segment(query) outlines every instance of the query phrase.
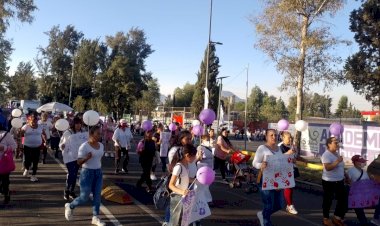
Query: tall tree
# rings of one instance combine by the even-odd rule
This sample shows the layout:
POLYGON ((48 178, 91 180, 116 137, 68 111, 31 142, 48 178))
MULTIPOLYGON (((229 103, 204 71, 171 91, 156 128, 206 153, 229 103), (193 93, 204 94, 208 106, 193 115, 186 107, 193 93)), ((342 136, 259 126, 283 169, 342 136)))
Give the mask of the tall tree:
POLYGON ((34 76, 34 70, 32 65, 31 62, 20 62, 13 76, 9 77, 7 84, 8 94, 9 98, 21 100, 23 99, 28 100, 32 100, 37 98, 37 88, 36 79, 34 76), (22 88, 19 87, 22 86, 22 88))
MULTIPOLYGON (((328 26, 322 26, 322 18, 327 14, 334 15, 337 11, 343 7, 344 0, 323 0, 305 1, 283 0, 263 0, 264 4, 264 9, 262 14, 252 20, 256 28, 256 31, 259 37, 256 46, 267 54, 276 64, 277 70, 285 75, 281 88, 284 89, 296 89, 297 97, 297 104, 295 116, 296 121, 302 119, 303 91, 311 85, 324 82, 325 86, 329 86, 336 80, 341 79, 342 73, 335 66, 341 62, 340 58, 332 55, 330 50, 343 42, 331 36, 328 26)), ((301 133, 297 133, 296 139, 297 147, 300 146, 300 137, 301 133)))
POLYGON ((193 98, 195 91, 195 85, 191 84, 187 82, 182 88, 177 87, 174 91, 175 101, 174 107, 190 107, 192 103, 193 98))
MULTIPOLYGON (((0 93, 7 93, 4 85, 7 79, 7 72, 9 68, 7 65, 7 61, 8 61, 13 49, 10 41, 5 38, 5 34, 10 24, 10 20, 17 20, 21 22, 31 23, 34 18, 32 14, 37 8, 34 4, 34 0, 2 0, 0 3, 0 93)), ((5 95, 1 95, 0 100, 0 104, 5 102, 5 95)))
POLYGON ((131 28, 127 34, 120 32, 116 33, 115 36, 106 36, 106 43, 110 53, 108 57, 106 70, 100 75, 99 80, 98 92, 101 99, 106 105, 108 110, 118 117, 121 117, 123 113, 131 112, 135 101, 142 97, 142 91, 147 89, 147 82, 152 79, 152 74, 145 69, 145 61, 153 51, 150 44, 147 43, 145 33, 143 30, 136 28, 131 28))
POLYGON ((255 87, 252 88, 250 95, 248 98, 247 114, 249 119, 252 120, 259 120, 261 119, 260 112, 260 108, 262 107, 264 99, 265 94, 263 92, 256 84, 255 87))
POLYGON ((44 33, 49 36, 49 43, 45 48, 41 47, 38 48, 39 54, 36 59, 37 67, 39 71, 39 75, 42 79, 39 85, 45 91, 50 91, 50 93, 41 94, 43 100, 50 100, 52 99, 56 101, 68 104, 70 85, 72 70, 72 65, 74 54, 77 51, 80 41, 83 37, 83 33, 76 30, 74 26, 68 25, 64 30, 60 30, 60 26, 55 26, 49 31, 44 33), (43 86, 53 86, 51 90, 43 86), (46 84, 45 81, 48 81, 52 83, 46 84))
POLYGON ((355 91, 365 96, 367 100, 372 102, 372 105, 378 107, 380 110, 380 43, 379 39, 380 35, 380 5, 378 0, 368 0, 363 2, 362 6, 358 9, 351 12, 350 19, 350 30, 355 33, 354 37, 359 46, 359 51, 348 58, 345 65, 346 77, 351 83, 355 91))
MULTIPOLYGON (((219 73, 219 59, 216 55, 216 49, 214 44, 210 44, 209 59, 209 74, 208 79, 209 101, 209 108, 217 112, 218 103, 219 95, 219 87, 217 83, 216 79, 219 73)), ((195 90, 191 105, 194 114, 197 115, 203 110, 204 104, 204 92, 206 77, 207 48, 205 51, 204 58, 201 63, 200 68, 197 74, 197 81, 195 85, 195 90)))
POLYGON ((336 110, 335 115, 339 117, 342 117, 343 110, 344 111, 348 109, 348 97, 344 95, 339 99, 338 105, 336 110))
POLYGON ((154 78, 154 79, 149 80, 147 84, 147 90, 142 91, 142 97, 138 100, 136 101, 135 105, 136 111, 138 110, 142 110, 146 112, 147 112, 149 118, 151 118, 151 114, 158 105, 160 101, 160 90, 158 82, 158 80, 154 78))

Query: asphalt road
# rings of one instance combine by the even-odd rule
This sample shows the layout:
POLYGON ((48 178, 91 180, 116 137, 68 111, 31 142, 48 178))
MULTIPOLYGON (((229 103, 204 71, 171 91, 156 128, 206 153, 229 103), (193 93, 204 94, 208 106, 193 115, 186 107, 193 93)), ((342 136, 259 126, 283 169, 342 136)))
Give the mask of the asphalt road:
MULTIPOLYGON (((75 209, 75 221, 67 222, 64 217, 64 208, 63 191, 66 175, 64 166, 50 155, 46 165, 39 165, 38 177, 40 181, 36 183, 30 182, 28 178, 22 177, 21 164, 17 159, 17 170, 12 173, 11 180, 12 200, 9 206, 0 205, 0 226, 7 225, 34 225, 38 226, 49 225, 91 225, 91 203, 75 209)), ((103 165, 105 184, 116 183, 128 188, 127 190, 132 192, 137 200, 133 205, 122 205, 102 200, 103 205, 101 209, 102 213, 101 218, 109 225, 125 225, 148 226, 160 225, 164 213, 155 209, 148 194, 135 189, 134 186, 141 173, 141 169, 138 163, 136 154, 131 151, 130 156, 129 174, 119 175, 114 175, 113 158, 103 158, 103 165)), ((262 207, 260 193, 245 194, 245 188, 231 188, 226 184, 222 183, 218 175, 216 181, 211 187, 215 206, 211 209, 212 215, 202 221, 202 225, 209 226, 225 225, 248 226, 259 226, 256 214, 262 207)), ((295 215, 289 215, 283 209, 272 216, 273 222, 276 226, 305 226, 322 225, 322 198, 320 189, 307 186, 299 186, 294 192, 294 202, 299 214, 295 215)), ((346 218, 346 224, 350 226, 356 225, 356 217, 353 211, 349 211, 346 218)), ((248 150, 257 148, 260 142, 248 142, 248 150)), ((367 217, 373 217, 373 210, 367 210, 367 217)), ((244 141, 233 141, 238 147, 244 141)), ((160 176, 160 167, 157 167, 157 175, 160 176)))

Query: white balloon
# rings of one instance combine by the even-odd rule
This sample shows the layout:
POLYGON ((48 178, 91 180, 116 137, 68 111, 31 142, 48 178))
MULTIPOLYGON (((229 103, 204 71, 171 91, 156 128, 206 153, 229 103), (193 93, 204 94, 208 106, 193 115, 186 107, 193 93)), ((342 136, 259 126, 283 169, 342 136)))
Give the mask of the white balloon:
POLYGON ((308 126, 307 122, 306 122, 303 120, 298 120, 295 125, 296 130, 301 132, 306 130, 308 126))
POLYGON ((86 125, 91 126, 93 126, 99 123, 100 117, 98 113, 98 112, 91 110, 87 111, 86 111, 83 116, 83 121, 86 125))
POLYGON ((13 109, 11 114, 13 117, 17 117, 16 118, 21 116, 22 115, 22 111, 19 109, 13 109))
POLYGON ((69 122, 65 119, 60 119, 58 120, 57 120, 55 124, 55 128, 60 131, 66 131, 69 127, 69 122))
POLYGON ((193 120, 192 122, 192 126, 196 126, 201 124, 202 123, 198 120, 193 120))
POLYGON ((17 129, 21 128, 23 124, 23 121, 19 118, 16 118, 12 119, 11 123, 12 127, 16 128, 17 129))

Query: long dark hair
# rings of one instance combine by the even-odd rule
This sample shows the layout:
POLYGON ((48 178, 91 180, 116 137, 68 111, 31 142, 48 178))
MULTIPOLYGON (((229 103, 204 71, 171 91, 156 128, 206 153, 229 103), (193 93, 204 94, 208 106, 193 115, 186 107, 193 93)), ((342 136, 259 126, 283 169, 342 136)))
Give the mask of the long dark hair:
POLYGON ((227 144, 228 146, 232 146, 232 144, 229 139, 228 136, 223 136, 223 132, 226 131, 228 132, 227 128, 223 128, 220 133, 220 135, 227 144))
POLYGON ((173 146, 183 146, 181 142, 182 139, 188 136, 192 136, 190 132, 191 131, 185 130, 183 131, 181 131, 178 136, 176 136, 174 141, 172 145, 173 146))
POLYGON ((191 144, 187 144, 183 146, 182 146, 179 148, 177 150, 170 165, 171 172, 172 170, 176 164, 182 160, 185 156, 187 154, 191 156, 195 156, 197 152, 197 150, 195 146, 191 144))
POLYGON ((77 131, 75 130, 75 126, 76 124, 80 124, 83 125, 83 124, 82 120, 78 117, 74 117, 73 122, 71 124, 70 128, 73 134, 74 132, 74 135, 77 131))

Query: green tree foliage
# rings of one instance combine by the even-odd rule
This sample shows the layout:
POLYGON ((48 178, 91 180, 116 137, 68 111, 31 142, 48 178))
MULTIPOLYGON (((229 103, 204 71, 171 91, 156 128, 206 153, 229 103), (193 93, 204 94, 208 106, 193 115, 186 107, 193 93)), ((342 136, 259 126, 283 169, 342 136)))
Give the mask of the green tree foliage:
POLYGON ((171 95, 168 95, 165 99, 164 103, 164 107, 173 107, 173 100, 171 95))
POLYGON ((40 94, 42 102, 54 100, 60 102, 68 104, 69 100, 70 80, 71 82, 72 66, 73 58, 74 54, 78 48, 80 40, 83 38, 83 33, 76 30, 73 25, 68 25, 65 29, 61 31, 59 26, 55 26, 49 31, 44 33, 49 36, 49 44, 44 48, 39 46, 39 54, 37 57, 36 62, 39 74, 42 79, 39 85, 40 87, 46 85, 50 88, 43 87, 42 91, 48 91, 48 93, 42 93, 40 94), (45 81, 49 81, 49 84, 45 84, 45 81))
POLYGON ((38 88, 36 83, 36 79, 34 76, 34 70, 32 65, 31 62, 20 62, 13 76, 9 77, 7 84, 8 94, 7 94, 9 98, 14 99, 23 100, 21 99, 28 100, 32 100, 37 98, 37 90, 38 88))
MULTIPOLYGON (((316 93, 305 93, 304 96, 304 101, 302 107, 302 109, 304 116, 309 117, 322 117, 326 118, 330 116, 331 114, 332 98, 328 95, 320 95, 316 93)), ((296 96, 291 96, 289 99, 288 108, 290 121, 295 121, 291 120, 294 118, 296 112, 297 98, 296 96)))
POLYGON ((263 92, 256 84, 255 87, 252 88, 250 95, 248 98, 247 113, 248 111, 247 117, 248 115, 249 120, 255 121, 257 120, 261 120, 260 110, 264 102, 264 97, 268 95, 268 94, 263 92))
POLYGON ((336 67, 341 61, 341 59, 332 55, 330 50, 343 42, 331 36, 328 27, 322 25, 322 20, 326 14, 333 15, 343 7, 343 0, 334 0, 328 1, 324 0, 306 1, 284 0, 263 0, 264 4, 264 9, 261 15, 252 20, 256 28, 256 32, 259 37, 256 46, 267 54, 276 64, 277 70, 285 75, 281 88, 284 89, 297 89, 297 99, 296 120, 302 119, 301 105, 303 104, 303 93, 304 89, 313 84, 324 82, 326 86, 333 84, 334 80, 341 78, 341 73, 336 67))
MULTIPOLYGON (((34 18, 32 14, 37 8, 34 4, 34 0, 2 0, 0 3, 0 93, 7 93, 4 85, 6 83, 8 74, 7 74, 9 67, 7 66, 7 62, 12 52, 12 45, 10 41, 5 38, 5 34, 10 24, 10 20, 17 20, 21 22, 31 23, 34 18)), ((1 95, 0 99, 0 103, 5 103, 5 95, 1 95)))
POLYGON ((187 107, 191 106, 193 99, 194 93, 196 92, 195 89, 196 85, 191 84, 187 82, 182 88, 177 87, 174 91, 175 100, 174 107, 187 107))
POLYGON ((158 81, 157 79, 152 79, 148 81, 147 86, 147 90, 142 91, 142 96, 140 99, 136 101, 135 106, 135 112, 138 112, 138 110, 142 110, 148 113, 148 117, 151 118, 151 113, 155 110, 158 105, 160 101, 160 90, 159 86, 158 81))
POLYGON ((86 100, 81 96, 76 96, 76 97, 73 103, 73 107, 75 111, 80 112, 84 112, 86 108, 86 100))
MULTIPOLYGON (((219 73, 219 59, 216 55, 216 49, 214 44, 210 44, 209 59, 209 74, 208 79, 209 101, 209 108, 217 112, 218 103, 219 95, 219 87, 217 83, 216 79, 219 73)), ((205 51, 204 58, 201 63, 200 67, 200 71, 198 71, 197 76, 197 81, 195 85, 195 90, 194 95, 192 98, 191 106, 195 115, 199 115, 199 113, 203 110, 204 106, 204 92, 206 77, 207 48, 205 51)))
POLYGON ((359 46, 359 51, 348 58, 345 65, 346 77, 351 83, 353 86, 355 91, 365 96, 367 100, 372 102, 372 105, 380 108, 380 42, 379 38, 380 34, 380 5, 378 0, 369 0, 363 2, 362 6, 358 9, 351 12, 350 19, 350 30, 355 33, 354 37, 359 46))
POLYGON ((263 98, 263 103, 261 107, 260 108, 260 119, 269 122, 273 122, 271 123, 277 122, 281 119, 287 116, 287 110, 285 104, 281 98, 277 99, 276 97, 272 96, 265 95, 263 98))
POLYGON ((335 112, 335 116, 337 117, 344 118, 361 118, 361 114, 360 111, 355 108, 351 102, 350 103, 347 96, 341 96, 340 100, 339 100, 337 108, 335 112))
POLYGON ((106 36, 106 43, 109 53, 105 70, 99 77, 99 82, 100 84, 96 90, 99 96, 109 111, 114 113, 118 117, 124 113, 131 112, 135 101, 142 97, 142 91, 147 89, 147 82, 152 79, 151 73, 145 70, 145 60, 153 51, 150 46, 146 41, 145 31, 137 28, 131 28, 127 34, 120 32, 116 33, 115 36, 106 36))

